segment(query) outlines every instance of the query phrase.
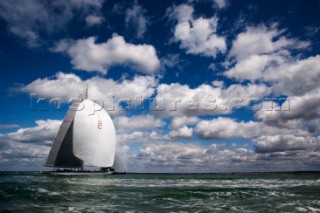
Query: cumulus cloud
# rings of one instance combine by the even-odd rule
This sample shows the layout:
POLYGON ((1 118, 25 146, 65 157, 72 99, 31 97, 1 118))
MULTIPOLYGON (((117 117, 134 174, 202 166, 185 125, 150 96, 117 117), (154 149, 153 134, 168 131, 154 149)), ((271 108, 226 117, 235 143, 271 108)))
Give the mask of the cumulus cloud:
MULTIPOLYGON (((157 143, 145 143, 140 149, 138 153, 131 153, 130 157, 129 166, 134 168, 138 171, 143 171, 147 170, 151 172, 217 172, 236 171, 240 168, 250 171, 250 163, 254 163, 257 157, 257 155, 251 150, 243 148, 229 149, 225 149, 221 146, 214 144, 207 146, 205 146, 200 143, 161 142, 157 143)), ((254 168, 258 170, 262 168, 254 168)))
POLYGON ((196 117, 178 116, 180 117, 174 117, 171 122, 169 126, 172 129, 178 129, 187 125, 194 124, 197 122, 198 122, 199 119, 196 117))
POLYGON ((194 166, 202 162, 200 157, 203 152, 203 147, 198 143, 191 143, 187 144, 170 142, 164 142, 160 143, 151 143, 143 145, 140 149, 140 152, 134 157, 144 159, 149 165, 151 168, 153 164, 157 164, 158 167, 161 162, 165 166, 175 167, 184 165, 192 163, 194 166))
POLYGON ((173 139, 175 140, 191 138, 193 133, 193 129, 187 126, 196 123, 198 119, 195 117, 174 117, 169 127, 174 130, 168 131, 163 131, 163 127, 165 126, 166 122, 158 118, 156 118, 151 115, 141 115, 137 116, 133 116, 129 117, 125 116, 121 116, 114 119, 114 122, 116 126, 118 137, 118 139, 121 144, 136 143, 142 143, 162 140, 163 141, 169 141, 173 139))
POLYGON ((305 150, 320 151, 320 139, 308 136, 304 137, 305 136, 285 135, 276 135, 270 136, 262 136, 257 138, 253 140, 254 147, 256 152, 259 153, 279 152, 297 150, 305 150))
POLYGON ((250 138, 259 136, 264 135, 276 135, 281 134, 285 135, 289 134, 304 135, 310 134, 307 131, 300 129, 281 128, 273 126, 267 125, 265 123, 261 122, 247 121, 249 122, 238 122, 231 118, 220 117, 215 119, 209 120, 203 120, 198 123, 195 128, 195 134, 199 137, 205 139, 218 139, 218 140, 234 138, 250 138))
POLYGON ((32 127, 20 128, 17 131, 4 134, 0 134, 0 165, 2 169, 15 169, 28 170, 41 169, 42 166, 48 154, 52 143, 60 125, 62 121, 56 120, 49 120, 39 120, 35 121, 36 125, 32 127))
MULTIPOLYGON (((319 157, 320 143, 318 138, 306 136, 294 136, 294 134, 283 136, 276 135, 259 137, 253 141, 255 151, 239 145, 230 149, 221 144, 204 145, 201 143, 186 143, 170 141, 163 141, 160 135, 154 131, 148 132, 135 131, 131 133, 126 134, 127 138, 122 138, 123 134, 118 134, 118 143, 125 145, 123 150, 128 160, 128 171, 141 172, 207 172, 254 171, 273 171, 276 169, 286 170, 303 168, 307 169, 314 168, 318 168, 315 159, 319 157), (131 150, 127 144, 131 142, 143 143, 137 151, 131 150)), ((40 167, 49 153, 48 138, 52 141, 57 131, 61 121, 49 120, 45 121, 41 120, 36 122, 36 126, 26 128, 22 128, 14 132, 0 135, 0 142, 1 146, 0 155, 0 164, 2 168, 11 169, 13 164, 22 165, 21 169, 44 169, 40 167)))
MULTIPOLYGON (((19 150, 20 146, 26 147, 30 146, 31 147, 35 147, 39 146, 40 147, 45 146, 49 147, 53 142, 54 138, 57 133, 62 121, 49 119, 47 120, 35 120, 36 126, 24 128, 19 128, 17 131, 4 134, 0 134, 0 142, 2 146, 6 146, 6 149, 2 150, 2 154, 6 154, 17 153, 23 152, 23 150, 19 150), (19 144, 18 148, 14 146, 19 144)), ((39 153, 35 150, 32 155, 36 157, 35 153, 39 153)), ((31 150, 28 148, 29 152, 31 150)), ((49 148, 44 148, 47 150, 49 148)))
POLYGON ((225 72, 226 76, 242 82, 248 80, 252 82, 261 82, 270 86, 271 94, 276 97, 285 97, 285 102, 270 99, 261 104, 265 106, 273 106, 274 110, 260 110, 255 113, 255 118, 259 119, 268 124, 283 127, 292 127, 316 133, 319 129, 315 126, 320 117, 319 112, 320 106, 317 100, 319 99, 319 86, 320 72, 318 68, 320 61, 319 55, 302 58, 294 56, 294 50, 300 49, 305 49, 311 44, 296 39, 288 38, 283 35, 285 31, 278 31, 275 27, 267 28, 263 25, 255 28, 250 27, 243 33, 239 34, 233 43, 229 56, 236 61, 235 66, 225 72))
POLYGON ((171 122, 170 121, 169 128, 173 130, 171 132, 170 130, 167 136, 169 139, 173 139, 175 140, 192 138, 193 132, 193 128, 188 127, 191 125, 193 125, 198 122, 199 119, 196 117, 178 116, 175 117, 174 116, 171 122))
POLYGON ((274 91, 277 95, 300 96, 311 92, 315 94, 315 91, 319 89, 320 72, 319 68, 320 64, 320 55, 316 55, 305 59, 293 61, 294 62, 283 63, 279 66, 273 69, 269 69, 264 73, 263 78, 264 81, 269 82, 273 84, 274 91))
POLYGON ((225 75, 230 78, 234 78, 240 81, 249 80, 253 82, 257 80, 268 80, 264 78, 265 73, 285 63, 291 62, 293 59, 290 50, 295 49, 302 49, 307 48, 310 44, 307 42, 300 41, 296 39, 287 38, 283 35, 284 31, 278 31, 275 27, 269 28, 263 25, 256 27, 248 27, 245 32, 238 34, 237 38, 233 41, 231 50, 228 55, 228 58, 235 58, 236 63, 233 67, 225 72, 225 75))
POLYGON ((136 38, 142 39, 147 29, 148 22, 146 17, 145 16, 146 11, 139 5, 135 2, 132 8, 127 9, 125 13, 126 13, 125 19, 125 23, 127 30, 132 31, 136 32, 135 33, 136 38))
POLYGON ((122 132, 120 130, 119 134, 117 131, 117 139, 118 143, 122 144, 137 143, 147 143, 155 141, 163 140, 167 140, 167 137, 164 135, 158 132, 158 131, 153 130, 151 131, 140 131, 122 132))
POLYGON ((318 94, 310 93, 312 94, 302 96, 300 97, 289 97, 287 101, 283 104, 280 107, 277 103, 273 102, 265 102, 263 103, 264 105, 271 104, 274 106, 279 106, 279 109, 287 107, 283 105, 288 105, 290 106, 289 110, 269 110, 263 111, 265 110, 257 111, 255 115, 257 119, 261 119, 265 121, 277 121, 277 120, 281 121, 286 121, 294 119, 304 118, 308 119, 314 117, 318 117, 319 119, 319 109, 320 105, 318 101, 319 96, 318 94))
POLYGON ((160 69, 160 62, 156 54, 155 48, 151 45, 142 44, 138 45, 127 43, 122 36, 114 34, 111 39, 104 43, 96 43, 96 38, 92 37, 76 40, 78 41, 63 40, 56 45, 57 46, 51 49, 57 52, 66 52, 70 57, 74 68, 90 72, 99 72, 106 74, 109 68, 116 65, 128 66, 137 71, 146 74, 154 74, 160 69))
POLYGON ((172 115, 179 116, 194 116, 208 114, 227 114, 231 112, 234 107, 244 106, 248 105, 249 98, 261 98, 269 94, 271 90, 265 84, 250 84, 245 86, 238 84, 234 84, 227 88, 215 87, 203 84, 195 88, 191 88, 187 85, 182 85, 178 83, 172 84, 160 84, 157 88, 157 94, 151 107, 153 113, 157 116, 167 117, 172 115))
POLYGON ((124 132, 130 132, 134 130, 150 130, 161 127, 165 124, 162 120, 154 118, 152 115, 137 115, 139 116, 134 116, 130 117, 124 116, 117 117, 114 121, 117 131, 124 132))
POLYGON ((285 95, 288 96, 302 96, 309 93, 316 93, 315 91, 319 89, 319 85, 318 82, 320 78, 320 72, 318 68, 320 64, 320 56, 318 55, 309 57, 309 58, 298 60, 287 60, 282 57, 274 55, 254 55, 249 57, 249 58, 238 63, 231 69, 224 73, 229 77, 233 77, 241 81, 247 80, 254 81, 258 80, 272 85, 273 93, 277 96, 285 95))
POLYGON ((100 11, 104 0, 79 0, 81 1, 76 0, 66 1, 63 0, 51 1, 33 0, 25 1, 14 0, 10 1, 0 1, 0 17, 6 21, 8 25, 8 29, 10 32, 24 40, 29 47, 37 47, 43 43, 43 37, 47 37, 67 28, 65 26, 72 20, 75 14, 89 14, 95 11, 100 11))
MULTIPOLYGON (((138 152, 130 152, 128 168, 134 168, 135 171, 140 172, 148 171, 152 172, 228 172, 259 171, 263 172, 270 171, 286 171, 319 169, 318 159, 320 155, 319 149, 314 149, 319 145, 310 145, 311 149, 307 150, 296 150, 266 153, 257 153, 253 150, 246 148, 239 143, 239 147, 227 148, 220 144, 204 145, 200 143, 165 142, 161 141, 158 142, 144 143, 138 152)), ((297 143, 296 145, 304 148, 297 143)))
MULTIPOLYGON (((2 162, 7 163, 13 163, 18 161, 19 163, 28 162, 32 162, 33 159, 36 158, 38 159, 37 164, 39 165, 26 164, 30 167, 35 166, 39 167, 40 164, 42 166, 41 162, 45 163, 44 162, 44 161, 48 154, 51 147, 47 146, 34 144, 27 144, 23 143, 11 142, 6 148, 5 150, 1 150, 0 153, 1 158, 2 162)), ((19 164, 15 166, 19 166, 19 164)), ((25 170, 26 168, 22 169, 25 170)))
POLYGON ((226 50, 226 42, 224 37, 217 35, 218 17, 206 18, 201 17, 196 19, 192 16, 194 11, 193 7, 185 4, 183 4, 174 8, 172 13, 172 17, 178 21, 174 31, 174 37, 175 41, 180 42, 180 48, 185 49, 188 54, 201 55, 210 57, 215 58, 218 53, 224 53, 226 50))
POLYGON ((13 132, 5 134, 0 134, 0 140, 3 141, 7 140, 8 141, 12 141, 29 143, 42 144, 51 144, 56 134, 61 123, 61 121, 57 120, 52 120, 48 119, 50 120, 39 120, 35 121, 36 125, 35 127, 25 128, 20 128, 15 132, 13 132))
POLYGON ((89 91, 89 97, 93 100, 97 100, 97 103, 101 105, 104 104, 105 109, 112 115, 117 115, 125 113, 127 109, 120 106, 120 103, 124 102, 128 102, 129 107, 133 107, 137 106, 137 102, 143 101, 152 96, 158 83, 154 77, 148 76, 137 76, 130 80, 124 80, 116 81, 99 77, 95 77, 85 80, 83 80, 75 74, 67 74, 60 72, 53 78, 45 78, 36 80, 27 85, 22 86, 18 90, 21 92, 25 92, 30 94, 35 93, 38 98, 61 98, 66 102, 78 97, 78 96, 88 85, 89 91))
POLYGON ((263 25, 256 27, 248 27, 245 32, 238 34, 237 38, 233 41, 231 49, 229 53, 229 57, 235 57, 237 61, 243 60, 253 55, 257 55, 275 53, 285 53, 284 50, 291 48, 306 48, 309 44, 308 42, 304 42, 293 39, 289 39, 282 35, 284 31, 280 31, 273 27, 270 29, 263 25))
POLYGON ((193 133, 193 129, 186 126, 186 125, 184 126, 183 126, 175 130, 171 131, 168 133, 168 137, 171 139, 176 139, 174 140, 181 139, 186 139, 191 138, 193 133))
MULTIPOLYGON (((264 75, 264 80, 272 84, 273 93, 279 96, 283 95, 287 96, 287 101, 281 104, 279 107, 289 109, 285 110, 259 111, 255 113, 256 118, 261 119, 267 122, 280 123, 286 123, 291 120, 298 119, 302 119, 307 123, 312 118, 319 118, 319 112, 320 106, 318 101, 320 88, 318 83, 320 75, 320 72, 318 68, 320 64, 320 55, 315 56, 289 63, 284 63, 280 66, 276 68, 268 70, 264 75)), ((272 104, 277 107, 279 104, 275 102, 266 102, 263 104, 272 104)))
POLYGON ((210 83, 215 87, 219 87, 223 88, 224 86, 224 81, 215 80, 210 83))
POLYGON ((247 58, 242 60, 239 62, 232 68, 225 72, 225 75, 230 78, 234 78, 239 81, 251 80, 249 81, 254 82, 257 80, 262 78, 264 72, 268 67, 271 63, 281 63, 283 62, 283 58, 278 56, 270 55, 252 55, 247 58))

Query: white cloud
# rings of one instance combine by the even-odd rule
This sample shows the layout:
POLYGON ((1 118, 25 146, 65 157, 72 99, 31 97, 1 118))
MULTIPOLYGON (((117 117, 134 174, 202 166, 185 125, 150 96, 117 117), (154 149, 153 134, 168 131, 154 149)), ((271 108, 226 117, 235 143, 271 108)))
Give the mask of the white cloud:
MULTIPOLYGON (((206 146, 200 143, 165 142, 161 141, 148 143, 144 143, 138 152, 131 152, 129 155, 129 163, 128 168, 132 168, 134 171, 141 172, 147 171, 152 172, 213 172, 258 171, 267 172, 265 171, 311 170, 319 168, 318 160, 319 156, 319 142, 317 141, 318 145, 307 142, 303 143, 309 147, 305 150, 298 140, 293 142, 294 146, 302 147, 303 150, 297 150, 291 147, 288 151, 265 153, 255 153, 255 151, 240 146, 229 149, 219 144, 214 144, 206 146)), ((265 145, 260 145, 261 149, 265 145)), ((286 136, 288 139, 292 136, 286 136)), ((274 144, 269 145, 273 146, 274 144)))
POLYGON ((250 80, 252 82, 258 81, 269 85, 274 97, 285 96, 287 100, 279 106, 276 101, 271 99, 261 103, 268 108, 260 110, 255 113, 255 117, 271 125, 284 127, 293 126, 297 129, 301 129, 315 132, 319 129, 315 126, 318 123, 320 106, 317 100, 319 97, 319 89, 320 72, 318 68, 320 65, 320 55, 312 56, 307 58, 301 59, 292 55, 294 49, 303 49, 311 45, 307 42, 302 42, 295 39, 289 39, 282 35, 284 31, 279 31, 274 28, 268 29, 263 26, 256 28, 248 28, 246 32, 239 34, 237 38, 233 43, 233 47, 228 56, 235 57, 237 62, 234 67, 227 71, 225 75, 240 81, 250 80), (270 105, 273 105, 273 110, 271 110, 270 105))
POLYGON ((93 26, 101 24, 104 20, 105 19, 101 16, 99 15, 88 15, 85 19, 87 25, 89 26, 93 26))
POLYGON ((208 114, 225 114, 230 113, 235 106, 246 106, 250 98, 261 98, 271 93, 271 89, 262 84, 249 84, 246 86, 235 84, 225 89, 218 87, 212 87, 212 86, 203 84, 195 88, 190 88, 189 86, 176 83, 174 84, 160 84, 157 89, 157 95, 151 107, 153 113, 157 116, 167 117, 172 115, 179 116, 194 116, 208 114))
POLYGON ((174 117, 171 122, 169 126, 172 129, 176 130, 181 128, 187 125, 194 124, 197 122, 198 122, 199 119, 196 117, 178 116, 180 117, 174 117))
MULTIPOLYGON (((217 172, 236 171, 240 168, 248 171, 252 170, 251 166, 255 161, 257 156, 252 150, 248 150, 244 148, 239 148, 231 150, 222 148, 221 146, 214 144, 209 146, 205 146, 200 143, 190 143, 168 142, 158 142, 156 143, 147 143, 143 144, 138 153, 132 153, 130 157, 129 166, 133 168, 137 171, 162 172, 217 172)), ((254 168, 258 170, 262 168, 254 168)))
POLYGON ((167 135, 168 138, 171 139, 175 139, 175 140, 192 138, 193 132, 193 128, 188 127, 188 126, 193 125, 198 122, 199 119, 196 117, 178 116, 174 116, 169 126, 170 129, 172 129, 167 135))
POLYGON ((305 150, 320 151, 320 139, 312 137, 307 137, 291 135, 275 135, 273 136, 261 136, 253 140, 254 147, 255 147, 255 152, 260 153, 279 152, 295 150, 305 150))
POLYGON ((182 127, 175 130, 171 131, 168 133, 168 137, 171 139, 185 139, 192 138, 193 130, 194 129, 190 128, 185 125, 185 126, 182 127))
MULTIPOLYGON (((289 63, 284 63, 280 66, 266 71, 263 76, 263 80, 272 85, 273 93, 278 96, 283 95, 288 96, 286 101, 281 104, 281 108, 286 110, 262 110, 255 113, 256 118, 261 119, 267 122, 280 123, 286 123, 289 121, 296 119, 303 119, 307 123, 312 118, 318 118, 320 117, 319 113, 320 105, 318 101, 320 92, 319 82, 320 78, 320 72, 318 68, 320 65, 320 56, 309 57, 309 58, 289 63)), ((266 105, 271 104, 279 108, 278 104, 271 100, 264 103, 266 105)))
MULTIPOLYGON (((128 144, 123 148, 128 158, 128 171, 141 172, 217 172, 239 171, 239 167, 243 171, 271 171, 285 169, 296 169, 300 168, 311 169, 318 168, 317 158, 319 157, 320 143, 319 139, 307 136, 297 136, 293 134, 282 136, 277 135, 273 136, 263 136, 258 138, 253 141, 255 149, 257 153, 240 145, 229 149, 221 144, 213 144, 206 146, 200 143, 164 142, 162 136, 155 132, 146 132, 136 131, 126 135, 118 134, 118 143, 125 144, 132 142, 143 143, 138 151, 130 150, 128 144)), ((48 145, 53 139, 61 122, 52 120, 42 121, 36 121, 37 126, 32 127, 22 128, 14 132, 0 135, 0 162, 1 168, 10 169, 18 168, 14 165, 21 165, 21 169, 41 169, 50 149, 48 145)))
MULTIPOLYGON (((244 123, 238 123, 232 119, 228 118, 219 117, 219 118, 211 120, 212 121, 201 121, 196 125, 195 129, 195 133, 198 137, 206 139, 225 139, 229 138, 246 137, 245 133, 243 130, 246 128, 244 123)), ((247 126, 252 126, 252 121, 251 123, 247 123, 247 126)))
POLYGON ((130 132, 133 130, 150 130, 161 127, 165 124, 162 120, 154 118, 153 116, 149 115, 137 115, 139 116, 134 116, 130 117, 124 116, 117 117, 114 121, 117 131, 124 132, 130 132))
POLYGON ((18 129, 17 131, 4 134, 0 134, 0 146, 4 148, 0 150, 0 155, 3 158, 38 158, 44 158, 49 152, 50 147, 59 128, 62 121, 56 120, 39 120, 35 121, 36 126, 32 127, 18 129))
POLYGON ((30 47, 37 47, 44 42, 43 38, 64 30, 67 23, 73 19, 75 13, 79 14, 88 14, 94 11, 100 10, 104 0, 79 0, 81 1, 75 0, 68 1, 60 0, 52 1, 32 0, 26 1, 13 0, 9 1, 0 1, 0 17, 4 19, 8 24, 8 30, 12 33, 26 41, 26 44, 30 47))
POLYGON ((249 80, 253 82, 257 80, 270 84, 275 95, 278 96, 282 95, 295 96, 300 96, 312 92, 320 87, 319 86, 318 82, 320 78, 320 72, 318 68, 320 65, 320 55, 312 56, 308 58, 299 60, 289 60, 277 55, 253 55, 248 58, 243 60, 238 63, 231 69, 224 73, 226 76, 235 78, 240 81, 249 80))
POLYGON ((227 71, 225 75, 231 78, 241 81, 249 80, 253 82, 257 81, 265 83, 269 85, 273 95, 276 97, 283 96, 287 97, 286 101, 279 106, 276 101, 271 99, 262 103, 266 108, 256 112, 255 117, 268 124, 282 127, 292 127, 299 130, 306 130, 312 132, 318 132, 319 130, 316 125, 318 124, 320 106, 317 100, 319 99, 319 89, 320 72, 318 68, 320 65, 320 56, 318 55, 302 59, 292 56, 292 49, 303 49, 311 45, 307 42, 302 42, 296 39, 289 39, 282 35, 284 31, 279 31, 275 28, 269 29, 263 26, 255 28, 248 28, 246 32, 240 33, 235 41, 229 54, 230 57, 235 57, 237 62, 234 67, 227 71))
POLYGON ((263 76, 263 80, 273 84, 273 89, 276 95, 280 95, 299 96, 313 92, 319 89, 320 85, 319 83, 320 79, 320 69, 319 71, 320 63, 320 55, 316 55, 308 58, 291 62, 283 63, 278 67, 269 69, 265 72, 263 76))
POLYGON ((281 134, 285 135, 289 134, 304 135, 308 135, 309 133, 301 129, 293 129, 281 128, 273 126, 266 125, 265 123, 261 122, 247 121, 249 122, 237 122, 233 119, 229 118, 219 117, 220 118, 209 120, 204 120, 199 122, 196 126, 194 130, 196 135, 201 138, 206 139, 218 139, 218 140, 234 138, 250 138, 259 136, 264 135, 276 135, 281 134))
POLYGON ((318 118, 320 117, 319 112, 320 107, 319 98, 320 98, 319 94, 319 90, 314 93, 307 94, 303 96, 297 96, 289 97, 286 102, 277 108, 278 104, 274 102, 266 102, 262 104, 267 105, 272 104, 275 110, 261 110, 256 112, 255 117, 262 120, 270 122, 285 121, 296 119, 302 119, 318 118))
POLYGON ((125 20, 126 28, 129 30, 133 30, 135 33, 136 38, 142 39, 147 29, 148 22, 144 14, 145 14, 145 10, 139 5, 138 5, 136 1, 132 8, 127 9, 126 12, 125 20))
POLYGON ((12 169, 30 170, 39 169, 43 169, 42 166, 45 161, 45 159, 48 155, 50 148, 56 134, 61 123, 61 121, 57 120, 39 120, 35 121, 36 126, 18 129, 17 131, 4 134, 0 134, 0 164, 1 168, 12 169))
POLYGON ((0 140, 5 141, 3 140, 30 143, 41 144, 45 145, 46 144, 51 144, 56 134, 61 123, 61 121, 57 120, 52 120, 48 119, 50 120, 38 120, 34 122, 38 125, 37 126, 29 128, 21 128, 19 129, 15 132, 4 134, 0 134, 0 140))
POLYGON ((135 131, 131 132, 117 132, 117 142, 121 144, 138 143, 147 143, 155 141, 163 140, 167 140, 167 137, 164 135, 156 131, 135 131))
POLYGON ((162 67, 164 70, 167 67, 172 68, 176 66, 180 69, 182 69, 180 68, 182 67, 177 64, 181 63, 182 59, 180 58, 179 54, 170 54, 165 57, 161 59, 162 67))
POLYGON ((173 139, 184 139, 191 138, 193 133, 193 129, 186 126, 196 123, 199 119, 195 117, 174 117, 169 127, 174 130, 167 132, 163 132, 163 129, 161 129, 166 123, 160 119, 154 117, 150 115, 140 115, 138 116, 127 117, 125 116, 121 116, 114 119, 114 122, 116 126, 119 141, 121 144, 134 143, 140 143, 156 141, 161 140, 167 141, 173 139))
POLYGON ((73 42, 69 42, 69 47, 66 43, 66 40, 62 40, 53 50, 62 52, 66 51, 71 58, 71 62, 76 70, 77 69, 92 72, 99 72, 106 74, 108 70, 111 66, 119 65, 128 66, 137 71, 146 74, 154 74, 160 69, 160 62, 156 54, 155 48, 151 45, 142 44, 138 45, 127 43, 122 36, 114 34, 113 37, 104 43, 96 43, 96 40, 93 36, 86 39, 81 39, 73 42))
POLYGON ((274 27, 269 29, 263 25, 256 27, 248 27, 245 32, 238 34, 237 38, 233 41, 231 49, 229 53, 229 57, 235 57, 237 61, 241 61, 248 58, 253 55, 269 54, 273 54, 278 53, 286 54, 286 48, 305 48, 310 44, 307 42, 303 42, 293 39, 289 39, 282 35, 284 31, 279 31, 274 27))
POLYGON ((175 28, 174 33, 174 39, 179 42, 182 49, 185 49, 188 54, 201 55, 210 57, 215 58, 219 52, 224 53, 226 50, 226 43, 225 38, 217 35, 218 17, 206 18, 201 17, 197 19, 193 19, 193 8, 188 5, 183 4, 178 6, 173 9, 173 18, 177 19, 178 23, 175 28))
POLYGON ((144 132, 138 131, 133 131, 135 132, 125 133, 120 134, 117 131, 117 142, 120 144, 126 144, 130 142, 145 142, 140 140, 145 138, 142 137, 144 136, 144 132))
POLYGON ((211 82, 214 87, 219 87, 223 88, 224 86, 224 81, 215 80, 211 82))
MULTIPOLYGON (((115 81, 111 79, 107 79, 98 77, 94 77, 86 80, 83 80, 75 74, 66 74, 59 71, 53 79, 47 78, 36 80, 27 85, 21 87, 18 91, 29 93, 36 93, 38 98, 61 98, 66 102, 78 97, 78 96, 88 85, 89 91, 89 98, 97 101, 101 105, 102 100, 105 108, 110 114, 115 115, 124 114, 126 110, 118 104, 121 102, 127 102, 130 100, 143 101, 145 100, 154 94, 157 81, 154 77, 148 76, 137 76, 130 80, 115 81)), ((133 108, 139 106, 133 101, 128 104, 133 108)))
MULTIPOLYGON (((311 43, 288 38, 284 36, 284 30, 282 31, 277 30, 274 25, 272 28, 268 28, 263 25, 256 27, 248 27, 245 32, 238 34, 237 38, 233 42, 227 59, 234 58, 236 62, 234 66, 225 72, 225 75, 230 78, 234 78, 239 81, 249 80, 253 82, 257 80, 270 81, 271 79, 267 77, 274 73, 273 77, 277 78, 276 81, 280 79, 278 73, 287 75, 283 65, 287 66, 293 62, 294 58, 291 54, 290 50, 295 49, 306 49, 311 43), (281 67, 281 69, 277 68, 281 67)), ((232 60, 226 62, 226 65, 233 64, 232 60)))
POLYGON ((271 55, 252 55, 247 58, 242 60, 239 62, 232 68, 225 72, 225 75, 230 78, 234 78, 239 81, 250 80, 251 82, 255 82, 257 80, 262 78, 264 72, 272 62, 276 63, 280 63, 283 61, 282 57, 275 56, 271 55))
POLYGON ((228 3, 228 0, 213 0, 215 6, 221 9, 227 7, 228 3))
MULTIPOLYGON (((158 143, 152 143, 144 144, 140 149, 140 151, 136 157, 139 158, 143 158, 149 167, 152 167, 154 163, 155 165, 159 166, 159 164, 163 164, 162 166, 174 167, 181 166, 186 166, 191 164, 194 166, 200 164, 202 159, 200 158, 203 151, 203 147, 198 143, 189 143, 189 144, 169 142, 162 142, 158 143)), ((161 171, 161 166, 157 168, 161 171)))

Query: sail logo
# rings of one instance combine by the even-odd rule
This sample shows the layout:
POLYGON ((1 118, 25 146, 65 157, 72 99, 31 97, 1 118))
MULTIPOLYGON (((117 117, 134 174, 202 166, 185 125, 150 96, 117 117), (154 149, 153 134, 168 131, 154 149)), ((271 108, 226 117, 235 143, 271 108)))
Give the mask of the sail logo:
POLYGON ((102 129, 102 121, 98 115, 98 123, 97 127, 98 129, 102 129))

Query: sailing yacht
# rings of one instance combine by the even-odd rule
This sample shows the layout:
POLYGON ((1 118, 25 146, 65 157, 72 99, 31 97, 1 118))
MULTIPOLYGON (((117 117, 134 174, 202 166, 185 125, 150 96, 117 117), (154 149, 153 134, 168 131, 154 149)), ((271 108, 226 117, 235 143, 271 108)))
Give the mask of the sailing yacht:
POLYGON ((114 171, 113 166, 115 161, 116 147, 116 134, 114 125, 108 113, 100 106, 96 103, 88 99, 88 87, 79 96, 77 100, 74 100, 63 121, 55 138, 46 162, 44 166, 58 168, 54 171, 62 173, 65 172, 79 173, 90 172, 83 170, 84 166, 91 166, 100 167, 99 172, 110 174, 114 171))

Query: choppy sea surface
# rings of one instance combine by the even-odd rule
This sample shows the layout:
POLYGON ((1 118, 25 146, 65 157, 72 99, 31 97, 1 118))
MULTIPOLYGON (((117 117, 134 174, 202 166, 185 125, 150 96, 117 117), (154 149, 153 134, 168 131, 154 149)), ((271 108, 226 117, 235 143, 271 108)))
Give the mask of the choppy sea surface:
POLYGON ((301 175, 275 174, 261 175, 231 175, 201 174, 197 175, 159 174, 142 174, 108 175, 95 174, 83 175, 55 175, 36 172, 0 172, 0 212, 320 212, 320 176, 307 174, 301 175))

